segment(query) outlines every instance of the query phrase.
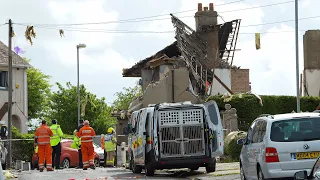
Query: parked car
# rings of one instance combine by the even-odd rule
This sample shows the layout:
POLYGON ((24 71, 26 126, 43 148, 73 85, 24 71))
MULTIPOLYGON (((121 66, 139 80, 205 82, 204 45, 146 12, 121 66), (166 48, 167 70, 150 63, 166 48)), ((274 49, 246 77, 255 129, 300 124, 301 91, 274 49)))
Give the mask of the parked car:
POLYGON ((320 113, 289 113, 291 114, 269 115, 261 115, 252 123, 246 139, 239 139, 237 143, 243 145, 240 156, 240 174, 242 179, 257 179, 280 178, 293 177, 296 172, 300 170, 305 170, 309 176, 312 167, 316 160, 320 155, 320 113))
MULTIPOLYGON (((66 168, 75 167, 78 165, 79 161, 78 150, 76 149, 71 148, 72 140, 67 139, 63 139, 62 141, 61 139, 61 152, 60 163, 61 167, 66 168)), ((33 168, 37 168, 38 166, 38 154, 36 153, 34 153, 32 159, 32 166, 33 168)), ((94 153, 94 162, 97 167, 100 166, 100 159, 99 155, 95 152, 94 153)))
POLYGON ((320 180, 320 157, 318 157, 318 158, 314 165, 310 174, 310 176, 308 176, 308 174, 306 170, 296 172, 294 176, 294 179, 297 180, 320 180))
POLYGON ((100 146, 94 143, 93 142, 94 150, 98 155, 99 157, 100 166, 101 165, 104 163, 104 149, 100 146))

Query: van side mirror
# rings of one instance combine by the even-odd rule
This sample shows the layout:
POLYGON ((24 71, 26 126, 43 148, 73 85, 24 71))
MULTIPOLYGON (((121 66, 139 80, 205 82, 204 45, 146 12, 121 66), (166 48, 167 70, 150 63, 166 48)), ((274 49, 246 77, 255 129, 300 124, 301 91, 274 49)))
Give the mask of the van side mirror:
POLYGON ((244 145, 246 140, 247 139, 238 139, 237 142, 238 145, 244 145))
POLYGON ((307 179, 307 171, 299 171, 295 173, 294 176, 294 180, 303 180, 307 179))

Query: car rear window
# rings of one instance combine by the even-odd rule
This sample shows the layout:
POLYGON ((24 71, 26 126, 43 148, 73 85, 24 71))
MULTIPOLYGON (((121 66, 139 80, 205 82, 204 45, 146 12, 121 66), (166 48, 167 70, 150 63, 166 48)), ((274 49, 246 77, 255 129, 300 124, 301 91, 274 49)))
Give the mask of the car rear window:
POLYGON ((271 127, 271 131, 270 138, 272 141, 279 142, 288 142, 305 141, 320 140, 320 117, 313 118, 309 117, 304 117, 302 118, 295 118, 284 120, 273 122, 271 127))

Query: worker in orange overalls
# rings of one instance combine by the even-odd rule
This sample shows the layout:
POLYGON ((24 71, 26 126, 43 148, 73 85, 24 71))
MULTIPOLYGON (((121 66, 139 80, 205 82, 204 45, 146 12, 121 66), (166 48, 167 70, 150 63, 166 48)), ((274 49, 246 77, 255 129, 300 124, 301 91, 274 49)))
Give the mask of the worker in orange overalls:
POLYGON ((94 160, 94 154, 93 139, 96 134, 93 128, 89 126, 89 121, 87 120, 84 121, 84 126, 81 128, 77 134, 78 137, 81 138, 81 147, 83 166, 83 170, 88 170, 86 169, 90 166, 91 169, 95 169, 94 160))
POLYGON ((47 171, 53 171, 52 166, 52 148, 50 144, 50 137, 54 136, 53 135, 53 133, 51 129, 46 125, 46 121, 44 120, 42 120, 42 125, 38 128, 37 129, 35 133, 35 146, 38 146, 39 165, 39 167, 40 172, 43 172, 44 168, 44 164, 46 161, 46 167, 47 171))

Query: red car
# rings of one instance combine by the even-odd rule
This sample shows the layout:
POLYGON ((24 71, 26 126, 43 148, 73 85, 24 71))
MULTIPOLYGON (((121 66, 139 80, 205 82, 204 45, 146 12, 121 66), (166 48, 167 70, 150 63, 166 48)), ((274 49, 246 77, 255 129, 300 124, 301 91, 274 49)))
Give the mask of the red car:
MULTIPOLYGON (((63 139, 62 141, 61 139, 61 151, 60 166, 64 168, 74 167, 78 166, 79 161, 78 150, 76 149, 71 148, 72 140, 67 139, 63 139)), ((37 168, 38 166, 38 154, 36 153, 34 153, 32 159, 32 166, 33 168, 37 168)), ((98 154, 95 151, 94 154, 94 162, 97 168, 100 164, 100 159, 98 154)))

